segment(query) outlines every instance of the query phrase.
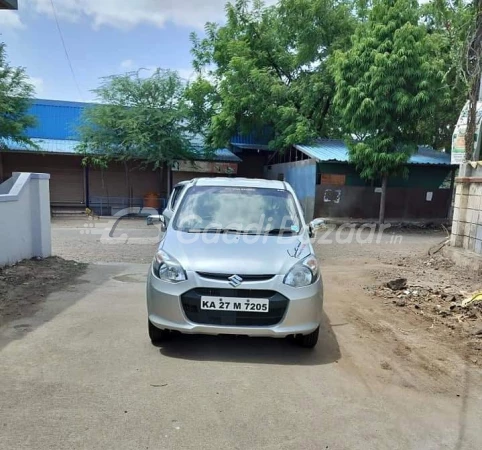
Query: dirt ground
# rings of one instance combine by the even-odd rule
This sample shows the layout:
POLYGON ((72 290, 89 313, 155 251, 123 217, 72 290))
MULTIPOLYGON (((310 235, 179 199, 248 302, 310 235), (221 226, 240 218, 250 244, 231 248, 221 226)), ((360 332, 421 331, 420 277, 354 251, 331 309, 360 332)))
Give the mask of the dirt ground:
MULTIPOLYGON (((482 365, 482 302, 469 308, 461 308, 461 303, 467 296, 482 287, 482 282, 476 275, 457 268, 439 252, 432 256, 428 256, 428 251, 447 238, 444 230, 430 229, 388 229, 381 235, 371 235, 369 230, 338 229, 318 230, 315 248, 322 265, 325 277, 325 288, 331 300, 331 307, 342 310, 374 335, 382 335, 394 327, 402 341, 414 339, 421 333, 419 340, 433 340, 444 345, 435 347, 435 359, 443 359, 448 347, 475 365, 482 365), (407 286, 403 289, 394 291, 386 287, 386 283, 397 278, 407 278, 407 286), (336 267, 350 270, 350 280, 337 280, 336 267)), ((117 223, 113 220, 86 220, 65 219, 53 221, 53 250, 58 256, 83 262, 113 262, 150 263, 159 239, 159 229, 153 226, 146 226, 144 219, 125 219, 117 223)), ((411 353, 403 344, 397 345, 394 351, 405 355, 411 353)))
POLYGON ((425 255, 405 257, 386 261, 390 267, 375 272, 374 277, 380 282, 366 288, 368 292, 380 298, 384 304, 392 308, 394 314, 407 315, 406 319, 414 326, 428 329, 433 334, 439 336, 441 341, 447 342, 461 354, 474 364, 482 365, 482 302, 473 301, 465 305, 464 301, 472 298, 474 293, 481 292, 482 282, 477 276, 457 267, 440 253, 431 256, 425 255), (390 281, 400 280, 403 287, 391 286, 390 281), (388 282, 389 286, 384 285, 388 282))
POLYGON ((428 230, 388 230, 379 243, 374 242, 361 245, 355 242, 318 244, 315 248, 323 267, 325 294, 325 307, 334 327, 355 324, 358 331, 351 336, 360 352, 351 355, 353 367, 366 379, 367 371, 376 376, 375 364, 385 372, 384 378, 389 383, 424 391, 443 393, 459 392, 467 389, 473 368, 480 383, 482 359, 482 337, 479 333, 482 315, 479 307, 466 310, 460 307, 461 299, 482 287, 482 280, 476 275, 455 267, 439 253, 429 257, 428 250, 446 239, 444 231, 428 230), (386 287, 386 283, 397 278, 407 278, 407 287, 399 291, 393 291, 386 287), (405 300, 404 306, 397 306, 398 300, 405 300), (339 317, 341 324, 333 323, 339 317))
MULTIPOLYGON (((1 328, 6 342, 16 341, 3 348, 1 369, 5 382, 5 448, 11 448, 24 428, 32 429, 30 441, 43 439, 43 448, 55 448, 54 428, 66 443, 78 439, 70 448, 97 448, 102 441, 105 449, 124 440, 124 448, 168 448, 205 448, 340 448, 463 449, 481 448, 480 424, 482 392, 482 337, 476 333, 480 317, 478 309, 461 307, 462 299, 481 286, 477 275, 457 269, 439 253, 429 257, 428 250, 447 238, 443 230, 389 230, 374 239, 370 233, 341 229, 318 233, 315 246, 324 279, 324 313, 320 341, 314 351, 304 352, 289 343, 266 339, 181 336, 159 349, 151 346, 146 334, 144 292, 147 267, 155 251, 158 233, 141 220, 130 220, 117 224, 101 221, 65 220, 52 223, 53 248, 57 257, 91 263, 75 286, 49 286, 60 290, 51 296, 35 317, 24 317, 1 328), (386 287, 387 282, 404 277, 407 284, 396 291, 386 287), (155 427, 176 421, 176 437, 155 427), (169 434, 170 444, 159 445, 159 437, 169 434), (189 391, 190 402, 177 401, 189 391), (268 417, 268 429, 258 426, 268 417), (151 416, 162 417, 158 422, 149 420, 151 416), (59 416, 66 425, 58 426, 59 416)), ((35 292, 38 279, 25 286, 25 300, 35 292)), ((54 277, 64 272, 75 283, 62 265, 49 273, 54 277)), ((8 290, 19 284, 11 281, 8 290)))
POLYGON ((84 273, 87 265, 58 257, 49 257, 51 258, 26 260, 12 266, 0 268, 0 327, 10 321, 23 316, 29 316, 36 312, 42 302, 48 294, 60 290, 70 283, 75 283, 76 279, 84 273))
POLYGON ((53 253, 64 258, 86 263, 103 262, 119 262, 147 263, 151 262, 159 241, 159 229, 155 226, 146 226, 146 219, 132 218, 125 218, 118 222, 114 219, 91 219, 87 217, 83 219, 72 218, 60 219, 54 219, 52 223, 52 241, 53 253))
MULTIPOLYGON (((475 275, 457 268, 439 252, 429 257, 428 251, 447 237, 442 230, 388 230, 378 237, 362 232, 344 229, 319 230, 314 248, 321 262, 325 284, 325 308, 336 316, 340 315, 359 325, 361 339, 369 338, 372 345, 384 345, 387 351, 399 356, 415 370, 421 369, 446 372, 450 365, 455 366, 458 358, 476 367, 482 365, 482 303, 464 309, 460 302, 482 287, 481 280, 475 275), (402 289, 392 290, 386 286, 387 282, 402 277, 407 280, 402 289), (416 349, 425 350, 417 354, 416 349)), ((150 263, 157 246, 160 231, 155 227, 146 225, 143 219, 129 219, 116 223, 112 220, 65 219, 53 221, 52 232, 54 257, 41 261, 28 261, 0 271, 0 324, 22 315, 34 312, 46 294, 60 289, 83 273, 86 263, 115 262, 150 263)), ((379 363, 387 371, 392 370, 392 362, 383 360, 379 363)))

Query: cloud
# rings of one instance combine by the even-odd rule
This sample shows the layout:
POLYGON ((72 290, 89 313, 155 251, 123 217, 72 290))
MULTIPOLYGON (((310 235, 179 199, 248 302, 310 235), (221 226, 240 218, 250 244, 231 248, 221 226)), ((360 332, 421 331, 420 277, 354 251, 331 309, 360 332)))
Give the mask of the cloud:
MULTIPOLYGON (((141 24, 145 24, 163 27, 167 21, 175 24, 190 27, 202 28, 206 21, 221 21, 225 15, 225 6, 226 0, 104 0, 55 0, 54 3, 57 14, 60 19, 74 22, 86 18, 91 21, 93 26, 97 28, 105 25, 125 29, 129 29, 141 24)), ((51 0, 24 0, 32 4, 38 12, 52 16, 52 9, 51 0)), ((273 4, 274 0, 268 1, 273 4)))
POLYGON ((24 24, 21 21, 18 12, 14 11, 6 11, 2 10, 0 13, 0 29, 20 29, 24 28, 24 24))
POLYGON ((41 96, 44 92, 44 82, 43 78, 30 76, 28 81, 34 86, 35 90, 35 96, 41 96))
POLYGON ((123 60, 120 65, 120 68, 124 70, 130 70, 134 69, 135 65, 134 61, 131 59, 125 59, 127 60, 123 60))

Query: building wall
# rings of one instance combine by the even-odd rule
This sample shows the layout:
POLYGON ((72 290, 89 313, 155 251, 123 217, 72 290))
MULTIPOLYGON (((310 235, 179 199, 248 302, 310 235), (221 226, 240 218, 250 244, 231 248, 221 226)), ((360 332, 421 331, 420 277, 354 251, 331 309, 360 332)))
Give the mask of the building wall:
POLYGON ((456 180, 456 187, 453 218, 451 234, 451 246, 465 249, 482 255, 482 168, 478 167, 474 170, 468 163, 461 166, 459 176, 456 180))
POLYGON ((112 215, 125 208, 132 207, 142 207, 144 203, 144 195, 151 193, 156 193, 161 199, 160 204, 160 208, 162 208, 167 197, 167 177, 162 175, 161 170, 150 167, 143 169, 136 166, 136 164, 131 162, 126 165, 119 163, 110 163, 108 168, 104 169, 89 167, 88 175, 89 183, 89 207, 100 215, 112 215))
POLYGON ((161 175, 160 170, 154 170, 148 167, 144 170, 128 165, 127 169, 123 164, 111 163, 107 169, 93 168, 89 168, 89 188, 90 196, 117 197, 142 197, 148 193, 155 193, 161 196, 165 196, 167 191, 165 180, 161 180, 161 175))
POLYGON ((268 157, 272 154, 269 152, 260 150, 259 152, 256 150, 244 150, 243 152, 236 154, 243 160, 238 165, 237 177, 254 178, 264 178, 264 166, 267 162, 268 157))
MULTIPOLYGON (((449 166, 433 166, 410 165, 408 168, 408 177, 398 176, 389 177, 388 187, 403 187, 433 189, 438 189, 442 184, 450 175, 452 168, 449 166)), ((329 162, 318 163, 317 168, 318 173, 317 180, 317 184, 320 184, 320 174, 337 174, 344 175, 346 180, 345 186, 369 186, 373 183, 362 179, 353 164, 329 162)), ((374 182, 374 186, 380 186, 382 182, 374 182)))
MULTIPOLYGON (((32 153, 8 152, 2 154, 4 177, 9 177, 15 172, 28 172, 39 171, 50 174, 50 198, 52 206, 59 207, 85 207, 87 191, 85 169, 82 165, 82 158, 77 155, 67 155, 32 153)), ((142 170, 131 164, 126 172, 124 165, 112 163, 104 170, 89 167, 89 196, 96 201, 95 197, 112 198, 124 198, 123 202, 129 207, 128 198, 141 199, 139 204, 134 206, 141 206, 143 195, 152 192, 156 193, 162 198, 166 198, 167 194, 166 176, 162 177, 160 170, 153 170, 149 168, 142 170)))
POLYGON ((356 169, 354 165, 345 163, 327 162, 329 163, 317 163, 317 184, 321 184, 320 179, 321 175, 329 174, 330 175, 345 175, 345 184, 348 186, 365 186, 371 184, 366 181, 360 178, 359 174, 356 169))
POLYGON ((13 264, 23 259, 35 257, 47 257, 51 255, 50 203, 49 196, 49 178, 47 174, 18 173, 0 185, 0 266, 7 264, 13 264))
POLYGON ((15 172, 41 172, 50 174, 50 200, 52 205, 61 206, 81 206, 85 205, 85 194, 84 171, 81 162, 81 157, 77 155, 61 155, 34 153, 7 152, 3 154, 4 177, 9 177, 15 172))
MULTIPOLYGON (((380 189, 372 187, 329 185, 316 185, 315 217, 330 217, 364 219, 376 219, 379 213, 380 199, 380 189)), ((451 196, 451 189, 443 189, 429 190, 422 188, 387 188, 386 209, 386 219, 447 219, 449 211, 451 196)))
POLYGON ((311 221, 314 216, 315 196, 316 164, 315 160, 308 159, 306 160, 287 163, 275 164, 265 167, 264 174, 266 179, 281 180, 288 182, 293 188, 303 208, 306 221, 311 221))

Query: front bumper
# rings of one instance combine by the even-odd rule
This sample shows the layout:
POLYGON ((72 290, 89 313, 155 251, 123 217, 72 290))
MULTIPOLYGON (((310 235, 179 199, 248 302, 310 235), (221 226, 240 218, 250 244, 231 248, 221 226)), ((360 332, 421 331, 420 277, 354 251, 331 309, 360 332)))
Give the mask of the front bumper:
POLYGON ((270 291, 287 299, 287 306, 281 318, 276 324, 251 326, 241 325, 215 325, 195 322, 188 319, 181 298, 185 299, 189 293, 208 289, 225 291, 234 291, 227 281, 203 278, 196 272, 187 272, 187 280, 179 283, 172 283, 163 281, 156 277, 151 266, 149 270, 147 285, 147 302, 148 316, 151 323, 161 329, 168 329, 193 334, 227 334, 255 336, 283 337, 295 334, 308 334, 315 330, 320 324, 323 304, 323 289, 321 277, 312 285, 301 288, 293 288, 282 283, 283 276, 277 275, 266 281, 244 281, 241 289, 251 290, 270 291))

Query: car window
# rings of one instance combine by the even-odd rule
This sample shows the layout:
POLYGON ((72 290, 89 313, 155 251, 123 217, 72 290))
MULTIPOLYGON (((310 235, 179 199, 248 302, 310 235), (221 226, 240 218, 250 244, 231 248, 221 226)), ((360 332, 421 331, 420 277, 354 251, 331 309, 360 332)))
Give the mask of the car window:
POLYGON ((180 197, 180 195, 184 187, 184 186, 181 185, 174 188, 173 192, 171 195, 170 205, 170 209, 174 210, 178 201, 180 197))
POLYGON ((278 189, 211 186, 194 186, 188 190, 184 196, 175 219, 174 228, 182 231, 197 232, 209 230, 237 230, 252 233, 264 233, 279 229, 298 234, 301 228, 301 222, 294 199, 289 191, 278 189))

